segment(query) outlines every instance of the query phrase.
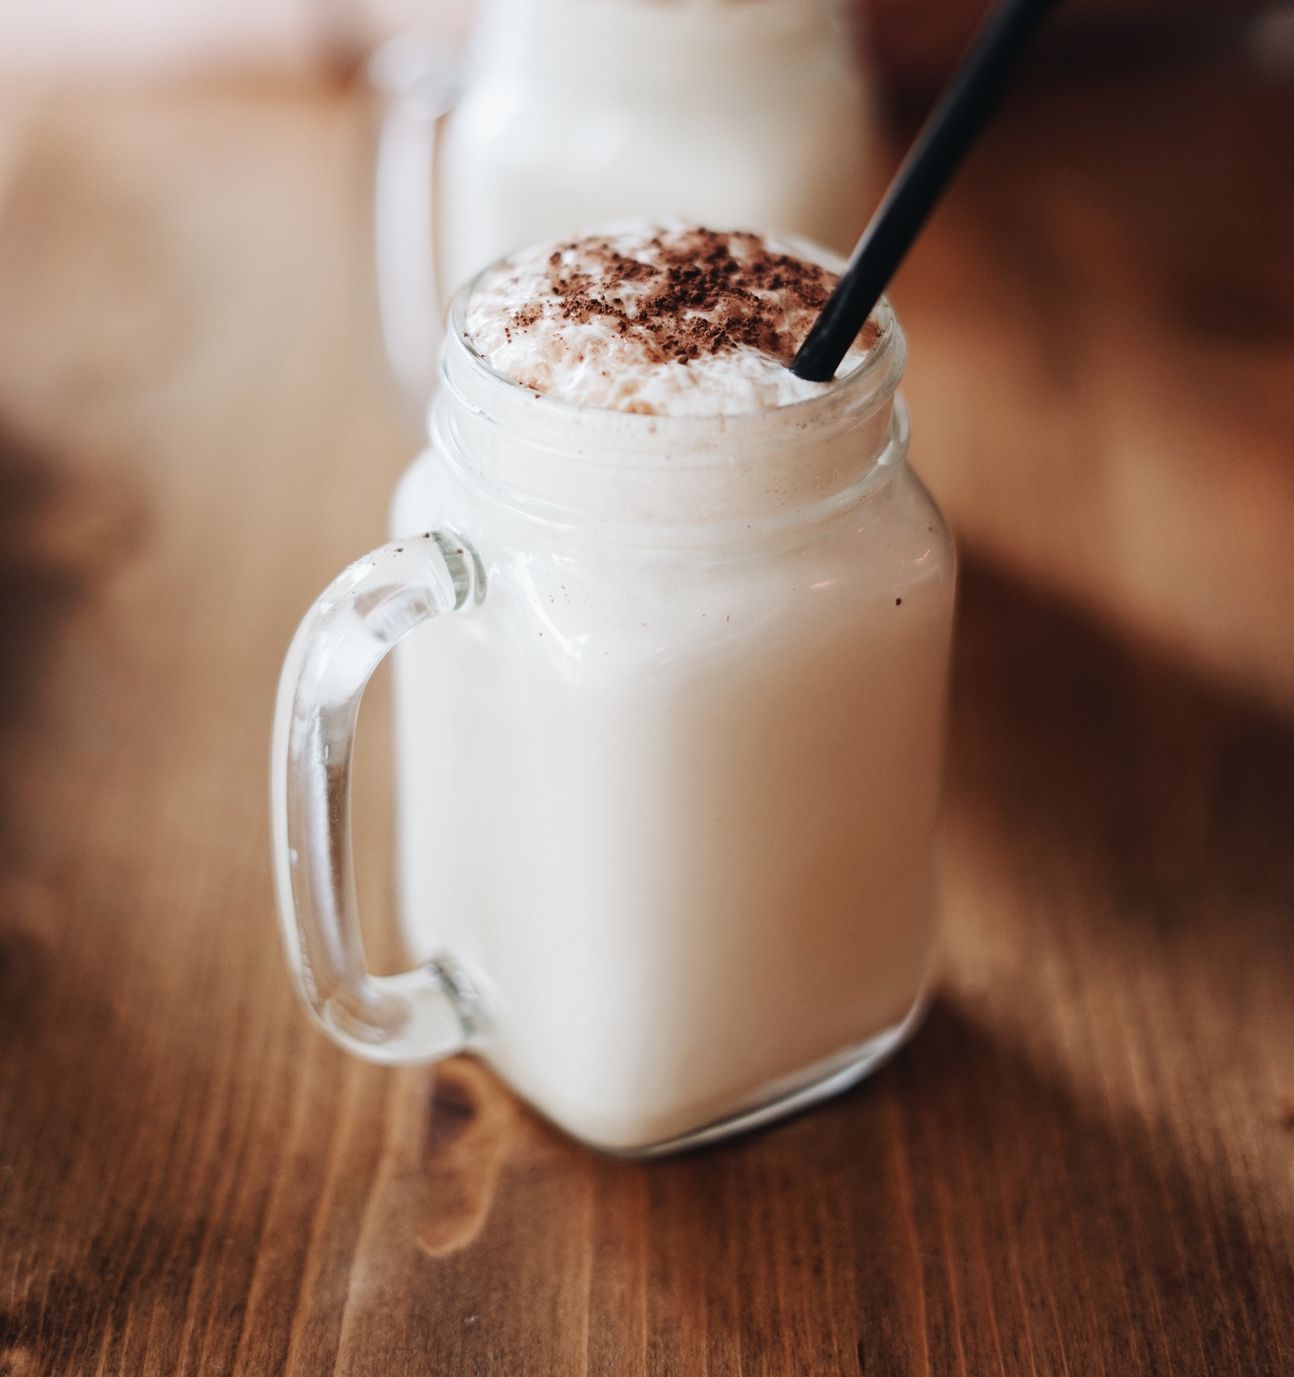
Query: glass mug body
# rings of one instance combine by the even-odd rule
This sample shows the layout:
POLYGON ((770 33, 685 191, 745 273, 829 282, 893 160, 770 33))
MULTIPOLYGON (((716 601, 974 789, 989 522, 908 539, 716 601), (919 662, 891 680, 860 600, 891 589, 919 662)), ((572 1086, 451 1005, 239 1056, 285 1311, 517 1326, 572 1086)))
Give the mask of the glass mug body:
POLYGON ((488 0, 460 78, 437 48, 399 39, 375 56, 371 78, 387 100, 378 156, 375 216, 378 285, 385 342, 394 371, 420 409, 435 385, 443 310, 436 307, 488 262, 528 243, 559 237, 582 225, 663 215, 803 236, 845 253, 865 218, 871 159, 867 86, 840 0, 753 0, 738 5, 697 0, 667 6, 647 0, 488 0))
MULTIPOLYGON (((933 936, 932 863, 955 581, 954 549, 937 509, 906 462, 907 420, 896 391, 905 355, 899 323, 881 306, 882 336, 860 369, 819 398, 773 411, 725 418, 672 418, 577 409, 498 378, 464 341, 461 296, 451 322, 428 448, 409 468, 393 501, 391 558, 406 559, 419 541, 461 571, 444 583, 444 615, 413 626, 396 651, 399 893, 406 944, 454 1007, 431 1053, 471 1047, 539 1111, 577 1138, 607 1151, 641 1154, 689 1146, 775 1117, 856 1082, 899 1045, 918 1018, 933 936)), ((402 1041, 419 1016, 368 1017, 346 989, 327 1006, 311 983, 332 958, 302 958, 292 912, 297 883, 280 865, 286 935, 307 1002, 347 1047, 380 1060, 414 1060, 402 1041)), ((309 834, 291 847, 331 853, 334 845, 309 834)))

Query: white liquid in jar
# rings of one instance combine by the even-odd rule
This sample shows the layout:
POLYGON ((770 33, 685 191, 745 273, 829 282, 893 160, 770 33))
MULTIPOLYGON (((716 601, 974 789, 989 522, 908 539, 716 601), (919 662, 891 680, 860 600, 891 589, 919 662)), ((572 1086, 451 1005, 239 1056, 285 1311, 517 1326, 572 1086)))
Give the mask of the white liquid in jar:
MULTIPOLYGON (((439 399, 434 447, 407 473, 392 510, 395 533, 449 526, 480 555, 488 589, 480 608, 415 632, 397 654, 402 899, 407 936, 419 957, 447 948, 479 986, 491 1025, 480 1050, 516 1089, 569 1131, 602 1147, 638 1151, 747 1110, 843 1065, 904 1023, 919 998, 933 935, 931 871, 953 597, 953 551, 935 508, 894 448, 891 402, 845 427, 831 404, 854 384, 830 384, 799 406, 769 394, 735 414, 724 406, 752 402, 751 373, 783 366, 769 356, 709 377, 714 415, 697 415, 697 390, 646 385, 655 415, 639 415, 627 391, 620 411, 569 405, 581 370, 554 362, 543 399, 494 379, 460 416, 454 395, 439 399)), ((487 317, 506 319, 538 358, 572 322, 557 288, 534 321, 498 275, 479 286, 477 346, 490 354, 487 317)), ((647 357, 678 342, 664 317, 612 369, 667 370, 679 360, 647 357)), ((450 351, 451 393, 470 396, 473 362, 450 351)), ((646 228, 617 248, 656 262, 646 228)), ((505 373, 525 363, 500 345, 491 361, 505 373)), ((897 324, 871 338, 879 368, 897 324)), ((721 319, 732 303, 719 299, 702 325, 721 319)))

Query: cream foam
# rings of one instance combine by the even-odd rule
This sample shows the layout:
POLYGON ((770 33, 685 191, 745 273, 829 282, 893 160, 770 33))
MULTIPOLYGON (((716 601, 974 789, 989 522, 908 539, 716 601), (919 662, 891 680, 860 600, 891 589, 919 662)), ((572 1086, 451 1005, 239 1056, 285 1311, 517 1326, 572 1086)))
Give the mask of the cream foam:
MULTIPOLYGON (((584 407, 675 416, 749 415, 816 397, 832 385, 799 380, 787 366, 837 279, 833 270, 781 241, 746 232, 718 232, 694 226, 641 224, 542 245, 512 255, 477 278, 466 306, 466 334, 473 348, 496 372, 537 392, 584 407)), ((878 332, 870 320, 841 367, 848 373, 861 363, 878 332)))

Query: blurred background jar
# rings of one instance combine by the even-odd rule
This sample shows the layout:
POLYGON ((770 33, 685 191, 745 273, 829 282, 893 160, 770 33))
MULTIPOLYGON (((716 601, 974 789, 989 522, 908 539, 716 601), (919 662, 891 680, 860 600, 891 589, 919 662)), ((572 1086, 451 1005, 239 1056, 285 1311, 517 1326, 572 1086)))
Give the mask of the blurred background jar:
POLYGON ((671 217, 803 235, 845 252, 852 245, 870 202, 869 95, 845 0, 485 0, 466 60, 412 35, 396 39, 376 51, 368 72, 385 105, 377 155, 375 229, 378 288, 386 352, 402 386, 420 410, 434 385, 441 319, 449 296, 481 266, 522 244, 575 231, 585 225, 628 217, 671 217))

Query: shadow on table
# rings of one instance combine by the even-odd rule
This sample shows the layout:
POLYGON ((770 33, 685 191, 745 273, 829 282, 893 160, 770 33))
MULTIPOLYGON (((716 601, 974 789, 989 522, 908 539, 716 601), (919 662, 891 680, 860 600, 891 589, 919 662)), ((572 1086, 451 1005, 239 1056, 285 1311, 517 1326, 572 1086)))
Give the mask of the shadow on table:
POLYGON ((20 728, 38 717, 52 654, 66 621, 95 594, 139 539, 143 524, 143 504, 120 483, 79 475, 42 444, 23 436, 0 416, 0 1039, 8 1027, 22 1024, 41 988, 42 946, 33 932, 43 926, 42 907, 52 900, 46 881, 21 875, 24 867, 10 860, 21 847, 19 812, 11 797, 16 780, 8 764, 16 758, 30 777, 39 771, 39 730, 32 731, 32 741, 20 744, 20 728))
POLYGON ((8 725, 38 684, 43 650, 65 614, 86 589, 86 572, 69 566, 43 548, 53 513, 67 503, 53 458, 31 443, 20 438, 0 423, 0 727, 8 725))
POLYGON ((39 442, 19 433, 0 416, 0 731, 6 730, 38 698, 46 655, 63 622, 79 604, 94 595, 143 537, 143 502, 117 478, 107 479, 73 468, 39 442))
POLYGON ((1123 921, 1148 921, 1167 931, 1186 923, 1262 921, 1279 912, 1286 938, 1294 937, 1294 722, 1294 702, 1284 719, 1266 705, 1204 680, 1169 657, 1129 641, 1060 602, 1028 591, 988 568, 971 563, 964 576, 958 626, 946 808, 949 825, 989 826, 1025 856, 1034 853, 1041 865, 1058 855, 1079 866, 1118 902, 1107 909, 1123 921))
MULTIPOLYGON (((1294 1282, 1288 1252, 1218 1180, 1187 1164, 1162 1128, 1084 1103, 951 1002, 940 998, 912 1049, 857 1092, 741 1143, 644 1169, 649 1206, 648 1343, 662 1371, 684 1370, 685 1344, 702 1334, 713 1370, 885 1374, 967 1372, 1248 1374, 1278 1376, 1281 1345, 1294 1339, 1288 1305, 1294 1282), (788 1346, 817 1365, 798 1369, 785 1365, 788 1346)), ((623 1285, 606 1272, 596 1285, 623 1285)))

